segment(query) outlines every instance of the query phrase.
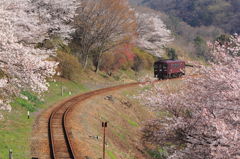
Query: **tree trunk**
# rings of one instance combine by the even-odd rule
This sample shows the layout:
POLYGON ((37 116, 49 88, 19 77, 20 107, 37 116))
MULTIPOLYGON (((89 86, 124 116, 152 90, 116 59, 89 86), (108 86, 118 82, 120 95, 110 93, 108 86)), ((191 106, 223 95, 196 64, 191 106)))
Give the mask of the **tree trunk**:
POLYGON ((103 53, 104 52, 100 51, 99 56, 98 56, 95 70, 95 72, 96 74, 99 70, 100 65, 101 61, 101 57, 103 53))
POLYGON ((87 66, 88 62, 88 56, 87 54, 84 60, 84 65, 83 70, 85 70, 87 66))

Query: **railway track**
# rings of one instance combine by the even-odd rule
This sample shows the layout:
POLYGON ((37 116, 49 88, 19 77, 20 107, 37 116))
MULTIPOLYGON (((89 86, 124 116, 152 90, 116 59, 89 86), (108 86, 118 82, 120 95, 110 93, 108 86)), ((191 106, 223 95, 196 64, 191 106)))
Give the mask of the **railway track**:
MULTIPOLYGON (((83 101, 100 94, 105 93, 116 90, 139 85, 140 84, 145 84, 148 82, 136 82, 138 83, 133 83, 102 89, 93 91, 75 96, 64 102, 53 110, 50 116, 48 123, 48 128, 49 142, 51 157, 53 159, 83 159, 80 154, 78 154, 73 150, 76 149, 72 143, 73 138, 71 133, 69 129, 68 122, 67 122, 70 117, 68 114, 74 107, 78 103, 83 102, 83 101)), ((157 80, 152 83, 154 83, 158 82, 158 80, 157 80)))
POLYGON ((76 104, 85 100, 91 97, 104 93, 119 89, 137 85, 140 84, 144 84, 145 82, 141 83, 134 83, 102 89, 83 94, 73 97, 60 105, 53 110, 50 116, 48 124, 49 140, 51 154, 51 158, 54 159, 82 159, 78 157, 76 157, 80 155, 75 153, 77 152, 74 152, 74 146, 71 141, 71 133, 68 129, 67 121, 68 117, 68 114, 71 110, 76 104))

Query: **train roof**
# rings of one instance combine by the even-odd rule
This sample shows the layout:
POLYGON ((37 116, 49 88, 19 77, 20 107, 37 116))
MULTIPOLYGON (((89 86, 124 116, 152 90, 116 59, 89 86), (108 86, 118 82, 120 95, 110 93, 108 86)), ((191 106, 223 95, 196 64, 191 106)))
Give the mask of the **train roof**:
POLYGON ((154 63, 185 63, 185 61, 179 60, 160 60, 156 62, 154 63))

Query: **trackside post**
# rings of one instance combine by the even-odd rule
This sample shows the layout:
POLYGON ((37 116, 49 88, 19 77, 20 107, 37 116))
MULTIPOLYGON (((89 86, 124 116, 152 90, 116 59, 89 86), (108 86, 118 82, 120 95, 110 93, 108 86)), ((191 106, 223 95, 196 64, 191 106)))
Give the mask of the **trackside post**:
POLYGON ((103 159, 105 159, 105 137, 107 125, 107 122, 102 122, 103 132, 103 159))
POLYGON ((13 159, 13 153, 12 149, 9 149, 9 159, 13 159))

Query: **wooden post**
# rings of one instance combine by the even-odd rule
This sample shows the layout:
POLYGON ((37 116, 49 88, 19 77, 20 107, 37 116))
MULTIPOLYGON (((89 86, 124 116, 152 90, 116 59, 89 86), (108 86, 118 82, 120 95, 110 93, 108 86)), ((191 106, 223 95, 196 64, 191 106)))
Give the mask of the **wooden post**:
POLYGON ((9 149, 9 159, 13 159, 13 153, 12 149, 9 149))
POLYGON ((105 159, 105 141, 106 137, 105 136, 107 124, 107 122, 102 122, 103 132, 103 159, 105 159))
POLYGON ((30 118, 30 112, 28 110, 27 114, 29 120, 30 118))
POLYGON ((63 86, 61 86, 61 96, 63 96, 63 86))

